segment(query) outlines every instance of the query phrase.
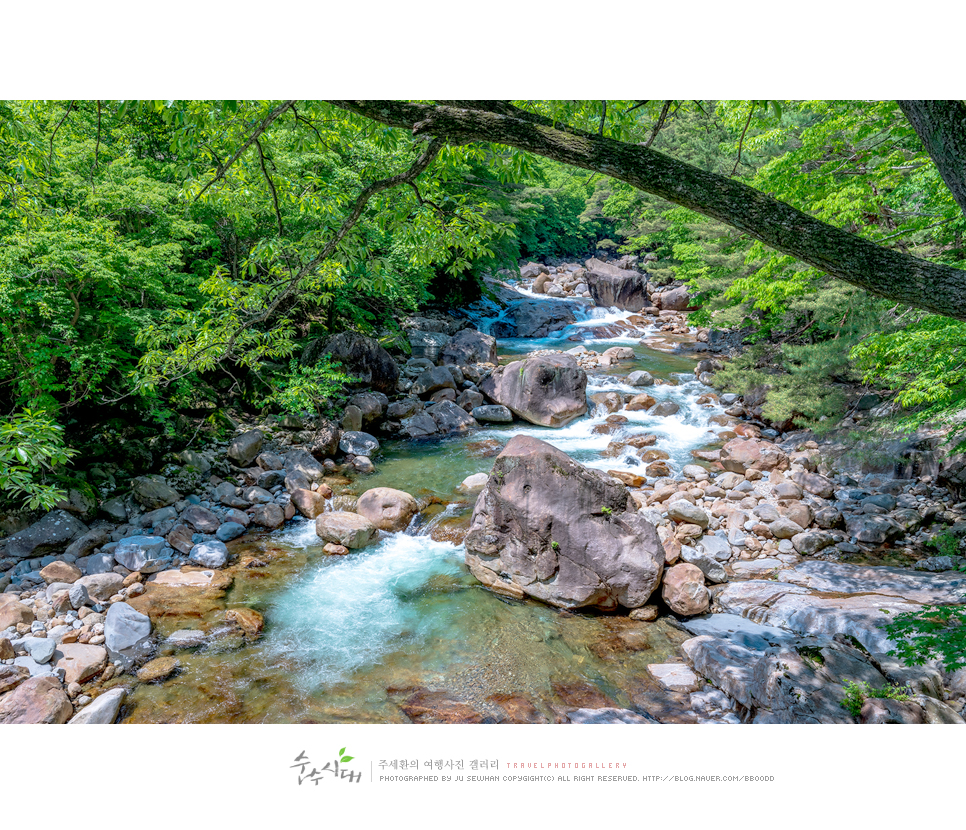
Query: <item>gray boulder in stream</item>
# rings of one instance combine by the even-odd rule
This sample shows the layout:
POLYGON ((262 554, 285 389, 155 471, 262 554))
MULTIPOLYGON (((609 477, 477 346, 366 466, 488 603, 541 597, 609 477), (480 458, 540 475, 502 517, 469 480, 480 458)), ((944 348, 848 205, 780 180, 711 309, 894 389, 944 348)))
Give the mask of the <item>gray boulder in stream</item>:
POLYGON ((515 331, 513 335, 502 334, 498 336, 514 336, 522 338, 538 338, 547 336, 550 332, 564 329, 568 325, 577 321, 569 302, 546 300, 526 300, 513 305, 510 312, 515 325, 515 331))
POLYGON ((645 605, 659 583, 664 565, 664 549, 654 526, 635 512, 624 485, 598 471, 587 469, 551 445, 530 436, 516 435, 497 457, 491 474, 477 501, 465 543, 467 564, 474 576, 497 593, 519 597, 527 595, 562 608, 594 607, 607 610, 622 606, 633 609, 645 605))
POLYGON ((464 329, 455 335, 442 350, 440 360, 444 364, 462 365, 480 363, 498 364, 496 337, 471 329, 464 329))
POLYGON ((507 407, 519 417, 533 424, 552 427, 562 427, 587 412, 586 392, 587 374, 570 355, 545 355, 514 362, 494 370, 479 387, 484 395, 493 402, 507 407))
POLYGON ((585 278, 590 292, 597 306, 604 307, 615 307, 630 311, 639 311, 650 304, 646 291, 648 276, 640 271, 624 269, 597 259, 591 259, 586 262, 587 273, 585 278))

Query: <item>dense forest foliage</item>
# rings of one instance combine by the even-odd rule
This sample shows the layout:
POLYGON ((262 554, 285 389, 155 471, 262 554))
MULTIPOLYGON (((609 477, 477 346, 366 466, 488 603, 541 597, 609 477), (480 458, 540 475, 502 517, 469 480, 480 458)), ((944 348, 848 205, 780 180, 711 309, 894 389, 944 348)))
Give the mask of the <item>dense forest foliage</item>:
MULTIPOLYGON (((400 318, 427 306, 452 309, 480 297, 483 276, 531 259, 576 259, 603 252, 647 254, 653 279, 686 282, 697 299, 692 321, 740 332, 747 348, 716 377, 729 390, 771 387, 764 414, 776 423, 826 428, 838 424, 857 385, 877 388, 893 402, 892 427, 909 431, 927 423, 957 426, 964 399, 966 323, 892 302, 829 276, 724 224, 644 193, 623 182, 494 143, 426 140, 322 102, 234 101, 74 101, 0 103, 0 419, 0 492, 31 506, 52 504, 71 462, 137 458, 142 467, 196 436, 226 429, 228 409, 283 411, 322 405, 343 380, 338 366, 298 362, 309 339, 355 329, 401 351, 400 318)), ((654 150, 753 187, 876 244, 961 269, 966 219, 909 121, 894 101, 562 101, 520 103, 538 116, 654 150)))

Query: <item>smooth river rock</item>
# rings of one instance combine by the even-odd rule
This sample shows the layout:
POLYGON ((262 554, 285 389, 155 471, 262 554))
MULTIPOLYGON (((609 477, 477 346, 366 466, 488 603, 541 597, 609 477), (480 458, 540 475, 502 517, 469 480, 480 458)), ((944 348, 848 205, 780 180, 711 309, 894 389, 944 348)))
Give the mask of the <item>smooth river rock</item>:
POLYGON ((364 547, 370 540, 376 531, 375 525, 370 521, 357 513, 346 511, 333 511, 321 514, 316 519, 316 531, 318 536, 326 542, 343 546, 350 549, 356 549, 364 547))
POLYGON ((680 563, 668 569, 664 575, 662 591, 662 597, 672 611, 683 616, 692 616, 706 612, 710 605, 710 597, 702 570, 694 564, 680 563))
POLYGON ((414 497, 403 491, 385 487, 377 487, 367 491, 360 496, 356 505, 356 512, 371 522, 377 529, 392 532, 404 531, 418 510, 418 505, 414 497))
POLYGON ((116 687, 105 692, 96 698, 69 721, 67 725, 99 725, 112 724, 116 719, 127 693, 123 687, 116 687))
POLYGON ((147 656, 150 652, 151 623, 148 616, 139 612, 126 602, 115 602, 110 607, 106 616, 104 633, 106 640, 105 644, 111 660, 120 660, 123 666, 128 667, 147 656))
POLYGON ((62 724, 67 722, 73 713, 73 707, 59 680, 52 676, 31 678, 19 684, 16 688, 0 697, 0 724, 62 724))

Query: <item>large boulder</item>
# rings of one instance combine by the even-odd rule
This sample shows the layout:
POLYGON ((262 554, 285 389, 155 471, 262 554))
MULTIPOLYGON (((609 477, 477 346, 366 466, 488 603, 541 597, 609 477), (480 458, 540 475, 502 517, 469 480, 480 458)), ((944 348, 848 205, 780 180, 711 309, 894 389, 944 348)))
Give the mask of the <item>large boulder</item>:
POLYGON ((174 504, 181 499, 181 495, 161 477, 156 475, 145 475, 132 480, 131 484, 135 499, 147 510, 152 511, 174 504))
POLYGON ((683 311, 689 308, 691 300, 687 289, 684 285, 675 288, 661 292, 655 295, 655 304, 663 310, 670 310, 683 311))
POLYGON ((443 389, 451 389, 456 390, 457 386, 453 372, 444 367, 434 367, 424 371, 416 378, 410 391, 413 395, 426 396, 443 389))
POLYGON ((5 556, 16 560, 35 557, 48 553, 62 551, 73 541, 81 537, 88 532, 88 527, 74 516, 64 510, 52 510, 37 522, 10 537, 7 541, 5 556))
POLYGON ((35 616, 32 608, 20 602, 15 594, 7 593, 0 593, 0 631, 19 624, 29 624, 34 621, 35 616))
POLYGON ((787 454, 778 446, 762 439, 756 438, 742 438, 738 437, 727 442, 721 450, 720 461, 726 471, 744 474, 747 469, 752 468, 763 471, 786 470, 789 466, 789 460, 787 454))
POLYGON ((215 533, 222 522, 218 516, 210 510, 200 505, 190 505, 181 515, 181 520, 189 524, 200 533, 215 533))
POLYGON ((559 607, 636 608, 645 604, 659 583, 664 563, 664 550, 654 526, 628 508, 628 488, 600 472, 583 467, 552 446, 533 437, 515 435, 496 459, 491 475, 477 501, 466 541, 466 561, 472 573, 484 584, 502 593, 519 596, 525 594, 559 607))
POLYGON ((14 690, 0 696, 0 724, 59 724, 66 723, 73 713, 73 708, 58 679, 51 676, 32 677, 19 685, 14 690))
POLYGON ((759 626, 765 636, 739 630, 722 636, 702 634, 683 643, 680 648, 694 670, 743 706, 754 723, 855 723, 842 703, 846 695, 845 684, 850 681, 870 684, 875 687, 887 686, 886 679, 858 648, 823 637, 790 638, 787 632, 759 626))
POLYGON ((440 353, 447 345, 451 339, 450 335, 444 332, 414 330, 406 332, 411 349, 412 357, 423 358, 436 362, 440 358, 440 353))
POLYGON ((86 556, 96 548, 110 541, 110 527, 96 527, 76 539, 64 550, 65 556, 72 556, 76 559, 86 556))
POLYGON ((63 669, 65 673, 63 682, 67 685, 74 683, 83 683, 101 672, 107 664, 107 651, 102 646, 77 643, 61 643, 53 654, 53 661, 57 669, 63 669))
POLYGON ((318 458, 330 458, 336 455, 342 431, 340 426, 332 420, 321 419, 309 444, 311 453, 318 458))
POLYGON ((705 584, 704 572, 696 564, 679 563, 670 568, 664 575, 662 597, 672 611, 683 616, 691 616, 706 612, 710 605, 710 595, 705 584))
POLYGON ((623 269, 597 259, 591 259, 586 262, 587 271, 585 279, 596 306, 607 307, 615 307, 630 311, 639 311, 650 304, 646 293, 647 275, 639 271, 623 269))
POLYGON ((531 423, 553 427, 561 427, 587 412, 586 392, 587 376, 571 355, 545 355, 514 362, 496 369, 480 386, 482 392, 493 402, 505 406, 519 417, 531 423))
POLYGON ((531 279, 542 274, 549 274, 549 267, 541 263, 529 262, 520 268, 520 274, 523 279, 531 279))
POLYGON ((463 329, 454 336, 442 350, 439 360, 444 364, 465 365, 479 363, 498 364, 496 337, 471 329, 463 329))
POLYGON ((261 453, 264 439, 263 433, 258 429, 245 432, 233 438, 228 448, 227 453, 229 460, 237 466, 243 468, 250 467, 257 456, 261 453))
POLYGON ((285 521, 285 511, 283 507, 276 503, 267 503, 256 506, 251 512, 251 524, 270 529, 275 529, 281 527, 285 521))
POLYGON ((511 305, 510 314, 514 322, 515 332, 509 336, 532 338, 544 337, 553 331, 561 330, 577 320, 570 305, 564 301, 543 300, 526 300, 511 305))
POLYGON ((405 436, 411 439, 419 439, 424 438, 438 434, 438 425, 431 415, 425 412, 421 412, 403 420, 401 433, 405 436))
POLYGON ((835 490, 834 482, 824 476, 816 473, 795 471, 789 477, 792 481, 808 492, 826 499, 829 499, 833 497, 835 490))
POLYGON ((157 536, 138 535, 125 538, 120 541, 114 551, 114 557, 117 562, 129 570, 134 571, 141 571, 147 563, 171 556, 165 557, 165 538, 157 536))
POLYGON ((79 713, 69 720, 68 725, 99 725, 112 724, 116 718, 127 693, 126 689, 122 687, 115 687, 100 695, 79 713))
POLYGON ((390 395, 394 394, 399 377, 399 369, 387 351, 375 340, 353 332, 344 332, 331 337, 326 341, 313 341, 304 350, 301 359, 302 365, 313 365, 322 354, 330 354, 333 359, 341 364, 344 371, 354 378, 356 384, 390 395))
POLYGON ((349 397, 348 404, 358 408, 362 417, 362 428, 369 428, 383 419, 386 413, 389 401, 386 395, 378 392, 363 392, 349 397))
POLYGON ((89 574, 76 581, 75 585, 82 585, 87 591, 91 599, 97 602, 104 602, 123 588, 124 579, 121 575, 111 572, 89 574))
POLYGON ((312 454, 304 450, 292 450, 284 455, 284 468, 290 473, 302 473, 310 483, 315 484, 322 480, 326 473, 325 468, 315 458, 312 454))
POLYGON ((355 549, 363 547, 368 543, 376 531, 375 525, 365 517, 357 513, 346 511, 334 511, 321 514, 316 519, 316 533, 323 541, 343 546, 350 549, 355 549))
POLYGON ((438 433, 442 435, 467 432, 479 425, 475 418, 455 403, 448 401, 442 401, 428 408, 426 412, 433 420, 436 425, 438 433))
POLYGON ((348 431, 343 433, 340 442, 339 447, 342 452, 358 456, 370 456, 379 451, 380 447, 379 441, 373 436, 367 433, 359 431, 348 431))
POLYGON ((313 519, 325 511, 327 499, 321 494, 306 488, 299 488, 291 491, 291 502, 302 515, 307 518, 313 519))
POLYGON ((226 564, 229 554, 226 546, 222 541, 216 540, 211 540, 194 545, 189 552, 189 561, 206 568, 221 568, 226 564))
POLYGON ((418 512, 418 506, 414 497, 404 491, 378 486, 367 491, 360 496, 356 505, 356 512, 370 521, 377 529, 392 532, 405 530, 413 516, 418 512))
POLYGON ((474 407, 471 412, 472 415, 476 421, 490 423, 511 423, 513 420, 513 414, 507 407, 495 404, 493 405, 485 405, 474 407))

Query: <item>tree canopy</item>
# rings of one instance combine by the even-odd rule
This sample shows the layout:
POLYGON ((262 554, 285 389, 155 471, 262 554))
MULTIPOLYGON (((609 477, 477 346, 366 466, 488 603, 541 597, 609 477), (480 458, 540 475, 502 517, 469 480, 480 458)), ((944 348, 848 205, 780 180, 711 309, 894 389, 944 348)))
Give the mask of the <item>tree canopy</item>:
POLYGON ((10 428, 43 437, 18 479, 21 494, 32 470, 42 478, 58 458, 59 424, 77 447, 93 434, 105 454, 136 427, 173 436, 203 419, 212 430, 225 406, 260 408, 322 398, 339 383, 337 366, 308 375, 297 359, 307 341, 351 328, 405 350, 398 319, 430 304, 450 309, 480 296, 482 275, 533 257, 584 257, 601 246, 649 256, 652 278, 687 282, 699 305, 694 320, 743 332, 751 347, 721 374, 723 384, 771 386, 767 416, 806 425, 842 416, 843 384, 875 383, 889 392, 907 428, 955 418, 966 402, 966 276, 963 269, 964 125, 962 102, 814 101, 289 101, 57 101, 0 103, 0 400, 10 428))

